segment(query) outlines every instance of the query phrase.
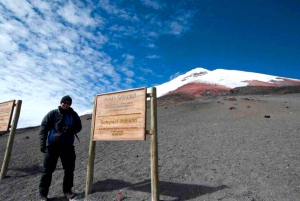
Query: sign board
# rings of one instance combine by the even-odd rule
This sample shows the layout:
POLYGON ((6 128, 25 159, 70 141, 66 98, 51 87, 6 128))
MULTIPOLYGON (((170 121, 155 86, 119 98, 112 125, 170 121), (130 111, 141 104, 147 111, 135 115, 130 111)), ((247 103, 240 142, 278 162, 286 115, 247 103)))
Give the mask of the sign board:
POLYGON ((145 128, 146 130, 146 94, 147 96, 146 88, 139 88, 130 90, 117 92, 98 95, 96 97, 94 108, 94 122, 93 141, 107 141, 130 140, 146 140, 145 128))
POLYGON ((13 112, 14 104, 15 104, 15 100, 11 100, 13 101, 9 101, 1 103, 0 104, 0 131, 8 131, 10 126, 12 116, 13 112))

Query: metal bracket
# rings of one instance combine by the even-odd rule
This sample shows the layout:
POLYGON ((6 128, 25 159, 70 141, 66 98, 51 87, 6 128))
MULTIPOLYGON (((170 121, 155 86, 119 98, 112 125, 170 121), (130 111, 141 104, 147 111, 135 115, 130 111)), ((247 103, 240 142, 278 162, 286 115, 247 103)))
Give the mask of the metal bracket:
POLYGON ((146 130, 146 134, 151 135, 153 135, 153 131, 151 130, 146 130))
POLYGON ((151 93, 147 93, 146 97, 153 97, 153 94, 151 93))

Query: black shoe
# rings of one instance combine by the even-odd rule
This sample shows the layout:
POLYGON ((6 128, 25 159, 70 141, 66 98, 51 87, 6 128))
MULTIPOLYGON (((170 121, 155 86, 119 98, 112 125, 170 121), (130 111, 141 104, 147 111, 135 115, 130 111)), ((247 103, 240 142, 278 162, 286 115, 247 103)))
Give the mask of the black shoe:
POLYGON ((43 201, 47 201, 47 196, 40 196, 41 199, 39 200, 43 201))
POLYGON ((77 195, 71 191, 69 192, 64 193, 64 196, 68 199, 72 199, 77 195))

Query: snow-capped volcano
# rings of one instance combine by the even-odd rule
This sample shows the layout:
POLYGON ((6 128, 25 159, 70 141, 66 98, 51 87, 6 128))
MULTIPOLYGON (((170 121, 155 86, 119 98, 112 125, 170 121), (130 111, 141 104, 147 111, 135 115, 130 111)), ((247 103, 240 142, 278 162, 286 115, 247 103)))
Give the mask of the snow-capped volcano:
MULTIPOLYGON (((157 86, 155 86, 157 90, 157 97, 171 94, 182 93, 191 94, 196 96, 207 95, 216 95, 220 94, 224 92, 223 94, 228 94, 229 91, 237 87, 258 86, 269 86, 273 87, 290 86, 300 86, 300 80, 276 76, 257 73, 234 70, 217 69, 212 71, 202 68, 196 68, 171 80, 170 81, 157 86)), ((80 115, 88 114, 92 114, 92 109, 80 113, 80 115)), ((146 90, 150 93, 150 87, 146 90)))
POLYGON ((198 86, 205 87, 216 88, 225 90, 229 90, 237 87, 254 86, 272 86, 276 87, 283 86, 300 85, 300 80, 298 80, 276 76, 257 73, 234 70, 217 69, 212 71, 202 68, 196 68, 188 72, 175 78, 170 81, 157 86, 157 96, 159 97, 175 91, 181 88, 181 89, 185 87, 185 90, 189 90, 187 86, 193 86, 194 91, 198 86))

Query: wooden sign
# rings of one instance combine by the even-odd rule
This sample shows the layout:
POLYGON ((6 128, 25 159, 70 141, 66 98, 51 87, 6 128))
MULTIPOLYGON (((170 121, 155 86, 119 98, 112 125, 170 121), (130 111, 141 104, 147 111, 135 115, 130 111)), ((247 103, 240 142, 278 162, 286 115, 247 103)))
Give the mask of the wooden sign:
POLYGON ((145 140, 146 138, 145 132, 146 126, 146 88, 139 88, 130 90, 111 93, 98 95, 96 97, 94 108, 94 122, 93 141, 105 141, 128 140, 145 140))
POLYGON ((13 109, 15 104, 15 100, 11 100, 13 101, 9 101, 1 103, 0 104, 0 131, 8 131, 10 126, 12 116, 13 112, 13 109))

